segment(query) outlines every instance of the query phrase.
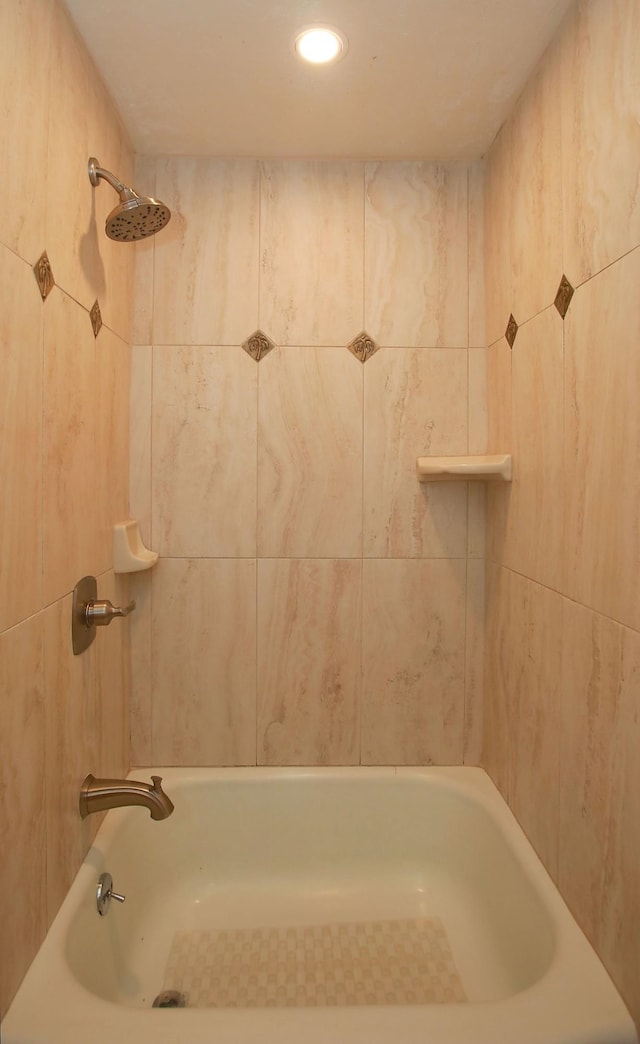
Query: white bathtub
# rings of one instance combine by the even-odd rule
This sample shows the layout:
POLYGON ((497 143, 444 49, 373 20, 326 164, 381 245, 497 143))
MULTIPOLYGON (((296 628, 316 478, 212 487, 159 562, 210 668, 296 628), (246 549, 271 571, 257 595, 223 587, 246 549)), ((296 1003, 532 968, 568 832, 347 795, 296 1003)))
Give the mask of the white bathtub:
MULTIPOLYGON (((287 769, 157 770, 176 807, 171 819, 154 823, 143 808, 110 811, 3 1023, 1 1044, 308 1044, 613 1044, 637 1042, 632 1021, 609 979, 492 783, 480 769, 287 769), (360 935, 383 926, 429 932, 437 924, 463 998, 430 1003, 402 1002, 385 992, 395 975, 382 973, 379 996, 351 1005, 334 999, 301 1007, 292 995, 279 1006, 151 1008, 152 1000, 165 987, 165 967, 177 931, 217 942, 221 960, 226 960, 224 939, 233 941, 281 936, 299 939, 308 932, 360 935), (113 875, 114 889, 127 895, 123 906, 113 902, 107 917, 98 917, 95 904, 96 880, 105 869, 113 875)), ((276 981, 275 969, 262 965, 263 980, 276 981)), ((401 988, 416 970, 414 965, 403 969, 401 988)), ((452 971, 437 958, 438 976, 452 971)), ((190 946, 195 936, 180 937, 190 946)), ((131 777, 148 778, 139 769, 131 777)))

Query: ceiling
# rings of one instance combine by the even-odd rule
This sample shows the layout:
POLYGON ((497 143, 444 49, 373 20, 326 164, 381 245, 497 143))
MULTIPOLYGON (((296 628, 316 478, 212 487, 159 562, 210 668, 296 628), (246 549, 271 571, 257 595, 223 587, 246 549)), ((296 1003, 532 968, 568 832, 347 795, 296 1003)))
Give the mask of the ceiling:
POLYGON ((111 92, 139 153, 273 157, 303 157, 469 159, 485 152, 573 0, 65 0, 111 92), (348 55, 332 66, 305 66, 292 52, 291 40, 302 25, 328 22, 345 34, 349 42, 348 55))

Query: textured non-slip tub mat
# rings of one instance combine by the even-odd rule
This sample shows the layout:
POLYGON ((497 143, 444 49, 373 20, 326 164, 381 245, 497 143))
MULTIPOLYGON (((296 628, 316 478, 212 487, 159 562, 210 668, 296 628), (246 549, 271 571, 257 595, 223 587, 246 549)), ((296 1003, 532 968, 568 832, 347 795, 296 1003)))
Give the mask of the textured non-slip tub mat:
POLYGON ((290 1007, 427 1004, 466 1001, 465 995, 442 922, 436 918, 401 920, 294 927, 208 931, 182 931, 175 934, 167 965, 164 988, 185 993, 187 1007, 214 1008, 290 1007))

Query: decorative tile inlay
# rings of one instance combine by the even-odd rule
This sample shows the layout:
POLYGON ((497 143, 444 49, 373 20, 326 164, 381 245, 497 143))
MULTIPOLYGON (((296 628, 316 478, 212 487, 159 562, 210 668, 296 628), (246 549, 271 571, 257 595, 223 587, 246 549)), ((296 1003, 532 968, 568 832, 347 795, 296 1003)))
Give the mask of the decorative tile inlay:
POLYGON ((518 325, 513 315, 511 313, 505 333, 506 339, 511 349, 513 347, 518 330, 518 325))
POLYGON ((55 284, 54 278, 49 259, 45 250, 36 262, 33 267, 34 272, 43 301, 45 300, 55 284))
POLYGON ((242 347, 257 363, 276 346, 266 334, 259 330, 254 333, 242 344, 242 347))
POLYGON ((351 342, 347 346, 350 351, 364 364, 380 347, 364 330, 351 342))
POLYGON ((90 315, 94 336, 97 337, 103 324, 98 300, 96 300, 90 311, 90 315))
POLYGON ((564 274, 563 274, 554 302, 556 308, 563 319, 565 318, 570 304, 575 291, 564 274))

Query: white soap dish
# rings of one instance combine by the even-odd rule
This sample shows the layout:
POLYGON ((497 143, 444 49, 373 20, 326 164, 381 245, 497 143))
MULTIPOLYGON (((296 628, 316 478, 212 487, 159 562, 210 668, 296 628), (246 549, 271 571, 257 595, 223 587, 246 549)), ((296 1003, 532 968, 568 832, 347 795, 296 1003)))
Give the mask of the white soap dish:
POLYGON ((143 546, 138 520, 128 520, 114 525, 113 550, 114 573, 119 574, 137 572, 151 568, 158 561, 158 554, 143 546))

